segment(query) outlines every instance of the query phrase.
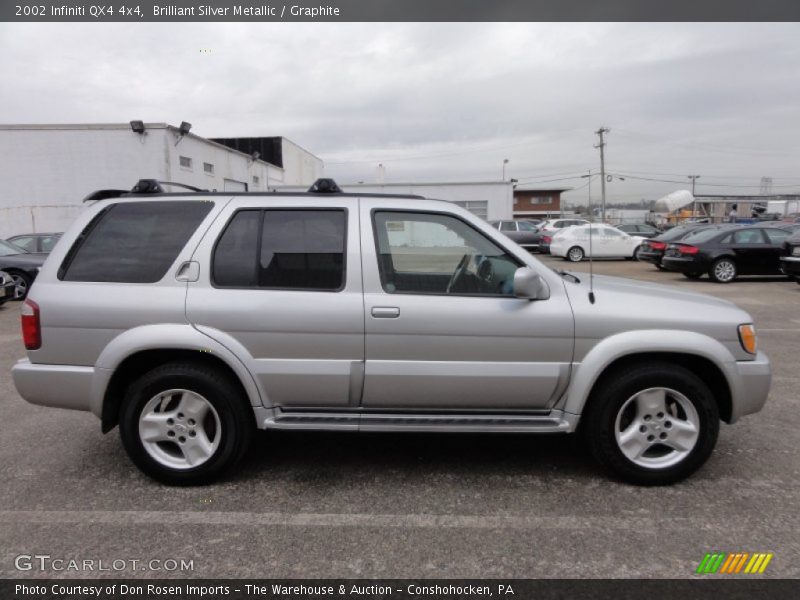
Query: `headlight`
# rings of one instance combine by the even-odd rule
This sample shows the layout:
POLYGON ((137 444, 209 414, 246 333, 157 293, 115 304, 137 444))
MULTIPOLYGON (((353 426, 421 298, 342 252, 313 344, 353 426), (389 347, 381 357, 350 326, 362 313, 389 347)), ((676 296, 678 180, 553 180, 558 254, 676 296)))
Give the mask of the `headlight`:
POLYGON ((795 246, 792 250, 792 256, 800 256, 800 246, 795 246))
POLYGON ((751 354, 755 355, 757 351, 757 340, 755 328, 753 324, 743 324, 738 326, 738 331, 740 343, 745 351, 751 354))

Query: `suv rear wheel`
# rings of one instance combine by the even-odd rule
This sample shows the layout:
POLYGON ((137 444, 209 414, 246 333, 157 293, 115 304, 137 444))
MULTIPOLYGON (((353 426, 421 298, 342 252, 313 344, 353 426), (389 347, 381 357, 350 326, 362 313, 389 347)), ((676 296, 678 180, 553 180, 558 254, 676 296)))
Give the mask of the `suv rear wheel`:
POLYGON ((621 479, 639 485, 660 485, 673 483, 687 477, 705 463, 715 446, 719 429, 719 416, 717 404, 709 389, 694 373, 680 366, 667 363, 647 363, 616 374, 615 378, 608 378, 602 388, 592 399, 584 414, 584 430, 591 452, 600 463, 621 479))
POLYGON ((123 444, 132 461, 147 475, 166 484, 177 485, 191 485, 207 483, 240 460, 246 451, 252 437, 253 417, 238 388, 224 372, 190 363, 172 363, 154 369, 136 380, 127 390, 120 416, 120 433, 123 444))

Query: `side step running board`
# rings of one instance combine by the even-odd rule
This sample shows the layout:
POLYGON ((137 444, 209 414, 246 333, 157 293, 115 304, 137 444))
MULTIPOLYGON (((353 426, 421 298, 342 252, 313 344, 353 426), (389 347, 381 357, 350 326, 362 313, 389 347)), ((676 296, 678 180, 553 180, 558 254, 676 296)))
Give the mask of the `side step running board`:
POLYGON ((261 427, 267 429, 378 431, 452 432, 572 432, 577 424, 577 416, 568 414, 555 410, 546 415, 523 415, 415 414, 369 413, 371 414, 286 412, 276 410, 277 415, 266 418, 261 427))

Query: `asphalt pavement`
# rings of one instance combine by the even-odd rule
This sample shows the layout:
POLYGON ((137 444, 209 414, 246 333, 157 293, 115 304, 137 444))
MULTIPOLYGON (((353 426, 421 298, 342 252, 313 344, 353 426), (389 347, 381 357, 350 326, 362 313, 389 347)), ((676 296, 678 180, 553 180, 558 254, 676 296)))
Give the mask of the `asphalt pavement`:
MULTIPOLYGON (((261 432, 241 468, 227 480, 202 488, 169 488, 147 479, 127 460, 116 430, 104 436, 93 414, 30 406, 18 396, 10 379, 10 366, 25 353, 18 333, 19 303, 8 303, 0 312, 0 577, 378 577, 382 578, 485 577, 603 578, 608 577, 691 577, 706 552, 771 552, 775 555, 763 577, 800 577, 800 309, 800 286, 781 278, 756 279, 721 285, 657 271, 648 264, 622 261, 596 261, 595 272, 666 283, 732 300, 754 316, 761 346, 772 359, 774 380, 765 410, 722 429, 717 447, 708 464, 687 481, 670 487, 638 488, 608 479, 573 436, 309 433, 261 432), (51 560, 80 560, 77 571, 66 561, 56 571, 51 560), (171 570, 171 560, 192 562, 185 570, 171 570), (49 559, 17 559, 22 555, 48 555, 49 559)), ((547 257, 545 263, 585 272, 589 264, 572 265, 547 257)))

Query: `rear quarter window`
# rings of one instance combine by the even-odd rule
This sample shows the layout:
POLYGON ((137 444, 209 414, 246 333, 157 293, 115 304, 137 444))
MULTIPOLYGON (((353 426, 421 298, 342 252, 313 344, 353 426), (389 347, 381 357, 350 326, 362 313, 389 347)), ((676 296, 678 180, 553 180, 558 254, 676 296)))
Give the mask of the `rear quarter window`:
POLYGON ((188 240, 213 207, 213 202, 207 201, 149 201, 114 204, 97 214, 80 235, 63 262, 58 274, 59 279, 66 281, 133 283, 153 283, 162 279, 188 240))

